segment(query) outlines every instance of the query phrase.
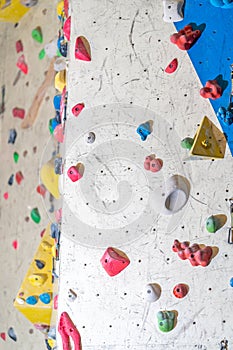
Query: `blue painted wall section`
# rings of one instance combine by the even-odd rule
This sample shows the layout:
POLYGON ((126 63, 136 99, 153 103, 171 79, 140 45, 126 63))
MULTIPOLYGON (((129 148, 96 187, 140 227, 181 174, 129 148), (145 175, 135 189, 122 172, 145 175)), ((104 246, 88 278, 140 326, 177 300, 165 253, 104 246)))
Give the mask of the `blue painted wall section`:
MULTIPOLYGON (((197 1, 195 0, 186 0, 184 11, 184 21, 174 23, 177 30, 178 31, 188 24, 194 23, 198 26, 205 24, 205 28, 201 36, 191 49, 188 52, 190 58, 203 86, 204 86, 207 80, 215 79, 217 76, 222 75, 223 80, 228 82, 221 98, 214 100, 210 100, 215 112, 222 106, 227 108, 229 104, 232 86, 231 79, 231 71, 230 66, 233 62, 233 9, 224 9, 215 7, 210 4, 208 0, 197 1)), ((233 123, 229 126, 224 123, 220 118, 216 116, 219 121, 223 131, 226 135, 228 144, 233 157, 233 123)), ((204 110, 202 114, 206 114, 204 110)))

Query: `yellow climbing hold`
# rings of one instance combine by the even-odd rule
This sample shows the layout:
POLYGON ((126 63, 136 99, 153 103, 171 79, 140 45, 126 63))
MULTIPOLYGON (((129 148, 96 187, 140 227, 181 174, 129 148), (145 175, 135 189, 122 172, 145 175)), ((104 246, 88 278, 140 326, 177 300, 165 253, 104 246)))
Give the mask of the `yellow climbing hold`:
POLYGON ((50 234, 50 225, 48 225, 46 231, 41 240, 41 242, 34 256, 27 272, 22 283, 14 302, 14 307, 24 315, 32 324, 48 326, 51 324, 52 317, 53 303, 52 299, 48 304, 42 302, 40 297, 45 293, 52 295, 54 286, 52 282, 53 259, 51 249, 55 243, 53 239, 50 234), (43 269, 39 269, 35 263, 35 261, 42 261, 45 263, 43 269), (26 302, 31 298, 35 299, 35 303, 30 303, 26 302), (49 243, 50 249, 44 249, 49 243))
POLYGON ((52 246, 51 244, 46 241, 43 241, 41 244, 42 248, 47 251, 50 250, 51 250, 52 246))
POLYGON ((194 141, 191 149, 190 150, 190 154, 194 156, 198 156, 210 158, 224 158, 226 145, 226 139, 224 135, 214 124, 209 118, 205 116, 202 121, 194 137, 194 141))
POLYGON ((57 89, 61 94, 63 90, 66 85, 66 70, 63 70, 59 72, 55 75, 55 80, 54 84, 56 89, 57 89))
POLYGON ((46 274, 33 274, 28 277, 29 282, 34 286, 42 286, 45 282, 47 279, 47 278, 46 274))
POLYGON ((59 184, 59 175, 56 174, 54 168, 54 159, 51 159, 51 160, 43 165, 40 171, 40 177, 42 182, 48 191, 52 194, 54 198, 59 199, 60 196, 58 182, 59 184))
POLYGON ((62 16, 63 11, 64 7, 64 1, 60 1, 57 5, 57 14, 58 16, 62 16))

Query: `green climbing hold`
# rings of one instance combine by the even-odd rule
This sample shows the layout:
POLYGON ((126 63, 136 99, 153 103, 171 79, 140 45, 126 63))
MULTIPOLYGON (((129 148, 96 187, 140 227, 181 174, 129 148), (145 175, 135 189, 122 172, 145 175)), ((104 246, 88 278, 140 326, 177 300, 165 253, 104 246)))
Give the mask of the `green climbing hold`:
POLYGON ((157 314, 158 325, 160 330, 163 332, 168 332, 172 330, 175 326, 175 316, 176 316, 174 311, 159 311, 157 314))
POLYGON ((194 140, 192 138, 188 137, 184 138, 181 142, 181 146, 182 148, 190 150, 192 147, 194 140))
POLYGON ((32 220, 36 223, 39 223, 41 219, 41 218, 38 208, 34 208, 34 210, 33 208, 31 212, 31 216, 32 220))
POLYGON ((213 215, 209 217, 206 222, 206 227, 207 231, 211 233, 215 233, 218 229, 218 225, 217 220, 213 215))
POLYGON ((54 130, 52 126, 52 120, 54 119, 50 119, 49 122, 49 128, 50 134, 53 134, 54 130))
POLYGON ((57 51, 57 56, 59 57, 63 56, 62 55, 58 49, 57 51))
POLYGON ((17 163, 19 158, 19 154, 16 152, 14 152, 13 156, 15 164, 16 163, 17 163))
POLYGON ((39 53, 38 58, 39 56, 40 61, 41 60, 45 57, 45 53, 46 54, 44 49, 42 49, 39 53))
POLYGON ((41 28, 39 26, 37 27, 36 28, 32 30, 32 38, 39 43, 42 43, 43 41, 43 37, 41 28))

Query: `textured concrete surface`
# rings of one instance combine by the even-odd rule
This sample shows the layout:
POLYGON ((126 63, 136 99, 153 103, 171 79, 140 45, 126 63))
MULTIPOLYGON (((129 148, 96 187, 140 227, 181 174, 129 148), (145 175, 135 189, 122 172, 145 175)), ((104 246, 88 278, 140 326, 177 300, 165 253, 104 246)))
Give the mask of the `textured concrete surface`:
POLYGON ((187 136, 192 137, 205 114, 219 127, 218 121, 208 100, 202 99, 199 94, 201 84, 186 53, 170 43, 169 36, 176 31, 173 24, 165 23, 162 18, 162 2, 141 0, 130 1, 71 1, 72 27, 68 81, 69 91, 65 170, 80 161, 86 166, 84 176, 77 184, 72 184, 65 174, 61 258, 59 312, 67 310, 80 332, 84 349, 186 349, 218 349, 222 340, 227 338, 231 349, 232 321, 231 289, 229 282, 232 274, 231 247, 227 242, 228 228, 230 224, 229 199, 232 194, 232 158, 227 147, 225 160, 190 160, 187 152, 180 148, 180 140, 187 136), (191 187, 189 202, 182 211, 173 216, 166 217, 154 212, 150 204, 155 188, 148 184, 163 185, 168 176, 179 172, 189 179, 191 187), (172 250, 172 242, 176 239, 217 247, 217 254, 206 268, 192 267, 189 262, 180 260, 172 250), (102 268, 99 261, 107 247, 112 245, 121 249, 129 256, 131 263, 122 273, 111 279, 102 268), (178 311, 177 326, 167 335, 158 330, 156 312, 167 309, 178 311), (83 35, 89 40, 92 54, 92 62, 82 62, 74 59, 74 42, 78 35, 83 35), (228 220, 225 226, 214 234, 207 233, 205 223, 208 216, 218 213, 228 215, 228 220), (143 167, 144 156, 153 153, 164 160, 164 168, 157 174, 147 173, 143 167), (146 303, 144 293, 146 283, 159 283, 162 289, 161 298, 150 306, 146 303), (152 118, 155 127, 151 136, 143 144, 136 133, 137 125, 152 118), (179 300, 173 296, 172 289, 178 283, 189 284, 189 292, 185 299, 179 300), (179 62, 178 70, 172 75, 165 74, 164 69, 175 56, 179 62), (74 104, 85 102, 86 109, 75 119, 71 111, 74 104), (90 130, 96 132, 96 143, 89 147, 83 139, 90 130), (77 299, 71 302, 67 294, 70 288, 77 293, 77 299))

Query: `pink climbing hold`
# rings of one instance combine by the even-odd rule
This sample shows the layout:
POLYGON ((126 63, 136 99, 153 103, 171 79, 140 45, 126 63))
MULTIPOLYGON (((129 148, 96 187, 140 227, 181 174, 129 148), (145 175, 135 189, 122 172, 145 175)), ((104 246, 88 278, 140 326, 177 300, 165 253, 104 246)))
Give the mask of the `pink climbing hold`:
POLYGON ((63 27, 63 31, 65 38, 69 41, 70 41, 70 37, 71 25, 71 16, 69 16, 64 23, 63 27))
POLYGON ((16 118, 24 119, 25 114, 25 110, 24 109, 15 107, 12 111, 13 117, 18 117, 16 118))
POLYGON ((53 300, 53 306, 56 311, 58 308, 58 295, 56 295, 53 300))
POLYGON ((60 103, 60 116, 62 121, 65 116, 64 114, 63 116, 65 109, 65 107, 67 102, 66 87, 66 85, 63 89, 60 103))
POLYGON ((9 196, 8 192, 5 192, 3 196, 6 201, 9 197, 9 196))
POLYGON ((175 44, 176 44, 179 49, 184 50, 189 50, 194 44, 201 35, 201 31, 199 30, 193 30, 192 26, 190 25, 186 25, 184 28, 184 29, 179 30, 179 32, 172 35, 171 34, 170 41, 175 44))
POLYGON ((76 104, 72 109, 72 112, 75 117, 77 117, 81 112, 85 106, 84 103, 80 103, 76 104))
POLYGON ((22 52, 23 52, 23 45, 21 40, 18 40, 16 43, 16 51, 17 53, 22 52))
POLYGON ((55 139, 59 142, 62 143, 64 142, 64 129, 62 124, 58 124, 54 130, 53 134, 55 139))
POLYGON ((157 158, 156 158, 154 154, 151 155, 146 157, 144 162, 144 166, 145 170, 151 171, 152 172, 156 172, 160 171, 163 165, 163 161, 161 159, 157 158))
POLYGON ((6 333, 5 332, 1 332, 0 335, 1 338, 5 341, 6 341, 6 333))
POLYGON ((38 193, 44 197, 45 197, 46 193, 46 189, 44 185, 43 184, 39 184, 41 185, 38 185, 36 189, 37 193, 38 193))
POLYGON ((171 74, 176 71, 176 70, 178 66, 178 62, 177 58, 176 58, 172 60, 166 68, 165 71, 166 73, 171 74))
POLYGON ((160 171, 163 165, 163 161, 161 159, 157 158, 153 159, 150 163, 150 171, 152 172, 156 172, 160 171))
POLYGON ((16 240, 15 239, 12 243, 12 247, 16 250, 18 249, 18 241, 16 240))
POLYGON ((26 56, 22 55, 18 58, 18 60, 16 64, 19 69, 25 74, 29 73, 28 72, 28 67, 25 61, 25 57, 26 56))
POLYGON ((82 36, 78 37, 77 37, 75 45, 75 58, 80 60, 87 61, 91 61, 90 46, 86 38, 82 36))
POLYGON ((57 223, 61 222, 62 216, 62 208, 61 208, 55 211, 55 218, 57 223))
POLYGON ((60 318, 58 326, 58 330, 62 338, 63 350, 69 350, 71 349, 70 338, 71 336, 74 346, 74 350, 81 350, 82 348, 81 341, 81 337, 79 332, 70 318, 67 312, 62 312, 60 318))
POLYGON ((117 249, 112 247, 108 247, 100 260, 101 263, 103 267, 108 274, 108 275, 112 277, 118 274, 122 271, 130 264, 130 260, 129 259, 125 253, 117 249))
POLYGON ((209 80, 205 83, 207 84, 200 90, 200 94, 203 98, 207 98, 215 100, 221 97, 222 95, 222 89, 219 85, 217 81, 218 80, 209 80))
POLYGON ((69 178, 70 178, 72 182, 75 182, 81 179, 83 175, 82 166, 81 162, 80 164, 79 162, 76 166, 72 166, 68 169, 67 174, 69 178))

